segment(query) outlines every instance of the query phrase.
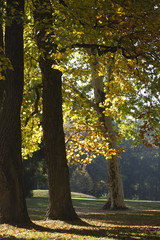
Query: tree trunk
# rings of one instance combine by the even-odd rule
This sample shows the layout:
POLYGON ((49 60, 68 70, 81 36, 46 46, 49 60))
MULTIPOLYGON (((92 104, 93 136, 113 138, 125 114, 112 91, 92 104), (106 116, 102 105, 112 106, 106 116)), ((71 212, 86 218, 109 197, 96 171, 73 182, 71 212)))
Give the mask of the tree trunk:
MULTIPOLYGON (((110 208, 113 209, 126 209, 125 203, 124 200, 124 195, 123 188, 122 177, 121 173, 120 166, 119 158, 115 155, 114 155, 110 158, 112 159, 108 159, 108 165, 109 183, 109 188, 111 205, 110 208)), ((115 136, 113 125, 111 117, 105 117, 105 127, 107 130, 107 131, 113 140, 110 143, 110 147, 114 149, 116 149, 116 142, 114 138, 114 137, 111 136, 115 136)))
MULTIPOLYGON (((109 136, 111 140, 110 139, 109 147, 115 149, 116 149, 116 136, 113 127, 113 122, 111 117, 106 117, 103 112, 105 110, 99 106, 99 104, 104 102, 105 98, 105 95, 103 81, 103 77, 98 77, 97 70, 98 72, 98 62, 96 58, 96 52, 91 52, 92 56, 94 56, 94 62, 90 63, 92 71, 92 81, 94 92, 95 100, 97 107, 98 111, 101 116, 99 119, 103 124, 103 128, 102 131, 106 132, 109 136)), ((110 160, 109 158, 108 160, 108 164, 109 186, 109 193, 110 195, 107 203, 105 204, 104 209, 110 208, 113 209, 125 209, 124 196, 123 188, 122 179, 120 168, 120 165, 118 157, 113 155, 110 160)))
POLYGON ((69 179, 69 173, 68 169, 66 156, 64 135, 63 126, 62 105, 61 76, 61 72, 55 69, 52 69, 52 64, 50 60, 43 61, 41 58, 40 64, 43 77, 43 127, 44 135, 45 151, 45 155, 48 167, 49 191, 50 202, 49 203, 49 210, 47 216, 50 219, 69 220, 73 220, 77 218, 77 216, 73 208, 72 203, 70 190, 69 179))
POLYGON ((12 22, 9 24, 7 23, 5 31, 5 51, 6 57, 8 57, 12 65, 13 70, 9 69, 6 72, 6 94, 5 99, 2 110, 0 116, 0 195, 0 224, 4 223, 15 224, 26 224, 30 222, 27 211, 24 193, 22 170, 21 143, 21 131, 20 112, 22 100, 24 76, 23 69, 23 23, 21 18, 20 20, 20 16, 23 16, 24 2, 23 0, 19 0, 18 5, 14 5, 15 1, 11 0, 7 0, 7 19, 11 19, 12 16, 12 22), (12 15, 14 7, 17 16, 12 15))
POLYGON ((3 80, 4 76, 3 64, 4 54, 4 42, 3 37, 4 39, 3 32, 3 26, 2 28, 3 22, 3 2, 1 7, 0 5, 0 59, 3 59, 0 62, 0 112, 1 114, 4 98, 5 82, 4 78, 3 80))
POLYGON ((40 51, 43 52, 39 59, 40 66, 42 74, 43 90, 43 115, 42 120, 44 136, 44 140, 45 156, 47 163, 48 169, 49 191, 49 210, 47 214, 47 218, 51 219, 64 220, 70 220, 72 221, 78 218, 75 212, 72 204, 69 180, 69 172, 67 163, 65 145, 65 141, 63 127, 62 102, 62 84, 61 80, 62 74, 61 72, 53 68, 55 61, 51 60, 49 53, 51 51, 56 51, 56 46, 53 42, 53 32, 46 36, 46 31, 47 33, 49 28, 52 31, 52 6, 50 5, 50 1, 45 2, 44 8, 42 7, 44 2, 41 0, 33 2, 35 3, 34 17, 36 25, 36 32, 37 44, 40 51), (45 19, 45 23, 42 28, 42 19, 45 19))

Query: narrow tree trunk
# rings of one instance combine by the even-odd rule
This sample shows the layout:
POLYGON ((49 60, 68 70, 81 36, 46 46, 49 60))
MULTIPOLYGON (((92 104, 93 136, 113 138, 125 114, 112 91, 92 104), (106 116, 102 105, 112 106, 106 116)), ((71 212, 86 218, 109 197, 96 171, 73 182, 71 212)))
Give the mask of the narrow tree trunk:
MULTIPOLYGON (((0 4, 0 59, 4 59, 4 42, 3 37, 4 39, 3 32, 3 12, 4 8, 3 3, 2 1, 2 7, 0 4)), ((4 98, 4 94, 5 86, 4 75, 3 64, 3 60, 1 60, 0 63, 0 112, 1 114, 4 98)))
MULTIPOLYGON (((109 147, 115 149, 116 149, 116 136, 113 127, 113 122, 111 117, 106 117, 103 112, 105 110, 98 105, 101 103, 105 100, 105 95, 103 81, 103 77, 98 77, 97 70, 98 72, 98 62, 96 58, 96 53, 92 51, 92 56, 95 58, 93 62, 89 65, 91 65, 92 73, 92 82, 94 91, 95 101, 97 106, 98 112, 99 112, 101 116, 99 119, 103 124, 103 129, 101 130, 105 132, 109 135, 110 139, 109 147)), ((112 156, 111 159, 108 159, 108 163, 109 187, 109 195, 110 195, 107 203, 105 204, 104 209, 106 208, 117 209, 125 209, 124 196, 123 188, 122 179, 119 160, 117 156, 112 156)))
POLYGON ((51 60, 49 53, 51 51, 56 52, 56 45, 52 42, 54 41, 53 36, 54 34, 52 28, 52 7, 49 0, 45 2, 44 8, 42 12, 43 0, 39 0, 34 2, 35 5, 34 16, 36 27, 37 34, 36 34, 38 49, 44 53, 40 56, 39 61, 42 74, 43 90, 43 127, 44 137, 45 157, 47 162, 48 168, 49 190, 49 210, 46 218, 52 219, 63 220, 74 220, 78 218, 75 212, 72 204, 69 180, 69 172, 67 163, 65 145, 65 141, 63 127, 62 102, 62 84, 61 80, 62 74, 61 72, 53 68, 55 61, 51 60), (51 33, 46 36, 46 31, 47 33, 50 28, 51 33), (42 27, 42 19, 45 23, 42 27))
POLYGON ((3 109, 0 115, 0 195, 0 223, 19 224, 25 224, 30 222, 27 211, 25 199, 24 194, 24 190, 22 172, 21 142, 21 133, 20 112, 22 100, 23 90, 23 83, 24 79, 23 72, 23 25, 22 18, 20 21, 20 16, 23 16, 24 2, 23 0, 19 0, 18 4, 14 5, 15 1, 13 0, 7 0, 7 18, 13 21, 9 24, 7 23, 5 31, 5 54, 9 59, 12 65, 13 70, 9 69, 6 72, 6 95, 5 100, 3 105, 3 109), (15 8, 16 16, 12 16, 13 10, 15 8))
MULTIPOLYGON (((109 183, 109 189, 111 205, 110 208, 113 209, 126 209, 125 203, 124 200, 124 195, 123 188, 122 177, 121 173, 120 166, 119 158, 115 155, 114 155, 110 158, 112 159, 108 159, 108 165, 109 183)), ((110 147, 114 149, 116 149, 116 145, 115 134, 113 127, 113 123, 111 117, 105 117, 105 127, 110 136, 111 136, 112 140, 110 143, 110 147)), ((107 208, 107 205, 106 206, 107 208)))

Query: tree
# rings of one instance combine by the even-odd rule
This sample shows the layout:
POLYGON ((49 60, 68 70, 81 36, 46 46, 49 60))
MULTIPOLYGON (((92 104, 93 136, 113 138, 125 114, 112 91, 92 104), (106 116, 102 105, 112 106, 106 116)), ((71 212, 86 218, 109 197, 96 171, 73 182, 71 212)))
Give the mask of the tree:
POLYGON ((48 182, 47 169, 46 162, 44 158, 43 144, 40 146, 40 150, 34 152, 32 157, 28 157, 27 159, 23 159, 24 172, 25 190, 25 196, 27 197, 31 197, 32 195, 32 190, 37 189, 48 189, 48 182))
POLYGON ((63 126, 62 103, 62 79, 61 81, 62 73, 58 70, 54 68, 55 60, 51 56, 50 52, 56 52, 56 46, 52 37, 54 34, 53 27, 52 10, 52 6, 49 0, 44 2, 40 0, 38 1, 34 1, 34 15, 36 35, 37 44, 40 54, 39 59, 39 63, 41 70, 42 74, 43 92, 43 118, 42 122, 44 135, 44 140, 45 156, 48 168, 49 190, 49 209, 47 215, 48 219, 70 220, 74 220, 78 218, 73 208, 71 197, 69 182, 69 172, 67 164, 64 135, 63 126))
MULTIPOLYGON (((117 149, 116 136, 116 134, 113 125, 113 120, 111 116, 105 116, 104 112, 105 110, 101 105, 105 100, 105 93, 104 86, 103 82, 104 80, 102 76, 99 77, 98 74, 99 68, 99 64, 97 60, 97 51, 91 51, 92 57, 95 59, 89 64, 91 65, 92 77, 92 81, 94 92, 95 103, 97 107, 97 110, 100 115, 99 119, 102 124, 102 131, 106 133, 107 137, 106 141, 109 142, 109 148, 115 150, 117 149)), ((117 209, 125 209, 124 196, 122 178, 120 168, 120 163, 117 154, 114 155, 114 154, 109 157, 108 162, 109 184, 108 182, 109 188, 109 199, 107 203, 105 204, 104 209, 106 208, 117 209)), ((108 82, 111 81, 110 77, 110 72, 112 68, 112 66, 108 66, 108 70, 107 79, 108 82)))
POLYGON ((96 197, 101 197, 105 195, 106 195, 107 189, 107 183, 106 185, 107 177, 107 170, 106 159, 103 157, 97 157, 89 164, 85 165, 81 163, 72 165, 69 166, 70 172, 71 191, 75 192, 84 193, 92 195, 96 197))
POLYGON ((3 6, 4 8, 3 3, 2 1, 0 8, 0 60, 1 58, 0 63, 0 111, 1 113, 2 104, 3 106, 4 94, 5 83, 4 78, 5 80, 4 73, 4 66, 6 65, 5 62, 4 51, 3 32, 3 6))
MULTIPOLYGON (((140 1, 134 5, 131 0, 126 4, 108 1, 106 5, 102 0, 95 3, 90 3, 90 12, 85 16, 86 2, 80 2, 74 5, 72 1, 67 1, 67 4, 62 4, 70 9, 73 15, 71 21, 75 17, 76 21, 75 28, 70 36, 74 38, 74 42, 71 47, 90 49, 97 52, 100 67, 95 75, 100 76, 97 81, 96 85, 98 86, 96 95, 102 99, 98 101, 98 107, 102 117, 106 119, 105 127, 109 129, 110 134, 114 141, 109 141, 110 148, 117 150, 115 144, 119 137, 126 137, 129 132, 133 134, 133 138, 137 141, 141 138, 146 141, 144 135, 150 131, 157 133, 157 119, 159 119, 156 115, 158 98, 155 94, 150 97, 150 92, 153 92, 153 85, 157 87, 157 78, 155 73, 157 68, 159 47, 157 31, 157 18, 159 11, 159 5, 158 1, 153 2, 151 1, 140 1), (105 70, 110 67, 109 64, 115 52, 115 65, 110 75, 110 79, 106 81, 104 91, 102 77, 106 75, 105 70), (138 128, 135 119, 140 117, 143 123, 139 135, 135 129, 138 128), (115 121, 119 128, 117 135, 115 132, 112 119, 115 121), (145 90, 149 90, 146 97, 139 92, 145 90), (148 108, 145 99, 153 106, 148 108), (155 22, 154 28, 151 27, 151 22, 155 22), (153 64, 149 67, 146 67, 149 63, 153 64), (128 127, 126 123, 132 123, 128 127), (74 37, 77 32, 78 38, 74 37), (154 36, 154 41, 150 36, 154 36), (106 56, 100 58, 102 54, 106 56), (138 19, 137 24, 134 23, 138 19), (133 116, 132 121, 130 116, 133 116), (148 89, 147 83, 150 87, 148 89), (152 99, 155 97, 156 101, 152 99), (144 113, 140 114, 142 110, 144 113), (150 115, 151 113, 155 118, 150 115), (146 122, 143 121, 147 118, 146 122)), ((86 98, 87 103, 91 103, 90 107, 95 105, 86 96, 86 83, 83 89, 79 87, 80 92, 74 88, 74 92, 82 98, 86 98)), ((119 176, 119 167, 116 163, 117 168, 113 168, 113 162, 112 160, 112 174, 119 176)), ((71 75, 80 81, 80 74, 78 71, 71 75)), ((159 141, 156 135, 153 134, 154 144, 159 141)), ((78 104, 73 106, 73 113, 78 104)), ((123 199, 123 191, 121 191, 121 199, 123 199)), ((91 66, 94 62, 94 59, 91 59, 91 66)), ((68 70, 71 74, 73 68, 68 70)), ((88 144, 88 150, 92 146, 88 144)), ((116 156, 115 160, 118 164, 118 160, 116 156)), ((115 188, 114 191, 118 185, 114 184, 115 188)), ((85 65, 89 62, 88 58, 85 65)), ((72 117, 77 120, 78 117, 72 117)), ((61 35, 64 37, 65 32, 61 35)), ((89 122, 87 117, 86 123, 89 122)), ((84 126, 84 121, 81 126, 84 126)), ((87 73, 85 77, 87 80, 87 73)))
POLYGON ((71 179, 71 185, 72 191, 76 192, 85 193, 83 194, 88 194, 92 195, 93 191, 94 184, 92 179, 91 177, 86 170, 86 166, 82 165, 84 166, 77 166, 77 168, 73 171, 71 179))
POLYGON ((5 2, 7 6, 6 11, 5 43, 5 56, 9 59, 10 65, 6 71, 5 76, 6 85, 5 92, 6 92, 2 110, 0 116, 0 190, 1 194, 0 203, 0 223, 21 224, 26 224, 30 222, 27 211, 25 199, 24 194, 23 179, 23 175, 21 149, 21 128, 20 113, 22 101, 23 91, 24 74, 23 55, 23 29, 24 7, 24 0, 18 1, 9 0, 5 2))

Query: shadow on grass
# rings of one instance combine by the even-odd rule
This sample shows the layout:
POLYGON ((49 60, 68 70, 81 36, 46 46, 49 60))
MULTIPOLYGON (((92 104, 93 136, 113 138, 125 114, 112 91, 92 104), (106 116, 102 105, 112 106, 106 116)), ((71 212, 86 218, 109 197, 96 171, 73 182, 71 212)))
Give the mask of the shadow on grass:
POLYGON ((1 237, 0 236, 0 240, 6 239, 4 240, 8 239, 6 240, 17 240, 15 239, 22 240, 27 240, 23 238, 10 237, 9 235, 9 237, 5 236, 1 237))
POLYGON ((80 217, 89 220, 93 220, 102 221, 108 224, 118 225, 135 226, 139 225, 140 226, 146 225, 151 226, 160 226, 160 213, 158 212, 149 211, 145 211, 133 212, 135 211, 127 212, 122 212, 115 211, 111 212, 93 214, 80 214, 80 217))
MULTIPOLYGON (((140 213, 133 213, 121 214, 116 212, 109 214, 103 214, 97 215, 97 214, 81 216, 83 219, 79 219, 73 222, 67 222, 69 227, 66 227, 66 222, 63 223, 62 220, 59 227, 59 223, 55 224, 56 221, 51 221, 53 220, 43 222, 39 221, 38 223, 31 223, 25 226, 17 226, 26 229, 33 231, 33 235, 32 240, 37 239, 36 232, 45 232, 53 234, 50 239, 54 238, 54 233, 64 234, 67 237, 62 237, 56 239, 68 239, 66 234, 71 234, 77 236, 77 239, 81 239, 83 237, 93 237, 109 239, 110 238, 117 240, 143 239, 154 240, 160 240, 160 227, 152 227, 151 222, 148 222, 151 224, 145 226, 144 221, 147 215, 149 219, 153 217, 155 222, 155 213, 148 212, 139 214, 140 213), (98 226, 94 225, 97 219, 102 225, 98 224, 98 226), (94 224, 90 224, 86 221, 91 220, 90 222, 94 224), (143 225, 140 224, 141 220, 143 220, 143 225), (138 221, 139 217, 144 219, 139 220, 138 221)), ((0 236, 0 239, 16 240, 16 239, 20 240, 24 240, 27 238, 17 238, 13 236, 5 235, 0 236)), ((40 237, 39 240, 47 239, 46 238, 40 237)), ((158 215, 156 212, 156 216, 159 217, 158 215)))
MULTIPOLYGON (((83 221, 80 219, 79 219, 73 222, 67 222, 65 223, 72 224, 67 228, 69 229, 65 228, 64 229, 59 227, 52 229, 51 227, 47 227, 33 223, 27 224, 29 225, 18 226, 19 228, 23 228, 25 227, 26 229, 35 231, 42 232, 66 234, 72 234, 80 236, 84 236, 101 237, 106 237, 106 229, 104 229, 98 228, 94 225, 88 224, 87 222, 83 221), (79 229, 76 227, 78 226, 82 227, 79 229), (95 227, 97 228, 95 229, 94 229, 95 227)), ((12 239, 12 235, 11 237, 4 236, 3 240, 4 239, 12 239)), ((13 237, 13 239, 18 239, 15 237, 13 237)), ((23 238, 20 238, 20 240, 23 240, 23 238)), ((52 221, 50 220, 49 222, 51 223, 52 221)), ((16 225, 15 227, 17 227, 16 225)), ((1 237, 0 239, 2 239, 1 237)), ((47 221, 46 222, 47 224, 47 221)))
POLYGON ((13 236, 3 235, 2 237, 0 234, 0 240, 5 239, 12 240, 16 240, 16 239, 21 240, 25 240, 27 239, 21 238, 17 238, 13 236))
POLYGON ((26 199, 27 202, 27 206, 28 204, 30 208, 36 208, 34 207, 39 208, 47 208, 48 206, 48 200, 49 202, 48 198, 44 197, 34 197, 26 199))
MULTIPOLYGON (((33 229, 40 232, 56 233, 65 234, 73 234, 80 238, 80 236, 88 236, 101 238, 113 238, 116 240, 142 239, 155 240, 160 240, 160 230, 155 226, 160 226, 160 213, 155 211, 139 211, 132 210, 128 211, 106 211, 94 213, 90 212, 90 208, 95 209, 99 209, 103 206, 104 202, 100 200, 73 199, 74 207, 78 207, 80 210, 79 217, 85 221, 77 222, 68 222, 69 225, 68 228, 63 228, 63 222, 62 224, 62 228, 58 226, 52 225, 52 221, 45 222, 45 226, 42 226, 43 223, 33 224, 26 228, 33 229), (86 223, 90 222, 96 225, 96 221, 99 221, 98 226, 86 223), (99 226, 102 222, 102 226, 103 227, 99 226), (86 212, 84 211, 86 207, 86 212)), ((44 219, 47 211, 48 203, 48 198, 43 198, 36 197, 28 200, 28 202, 31 220, 40 220, 44 219)), ((135 202, 137 203, 133 203, 132 208, 133 209, 138 206, 139 202, 135 202)), ((148 202, 147 208, 150 207, 148 202)), ((156 206, 158 209, 158 205, 156 202, 156 206)), ((11 238, 3 238, 6 239, 13 239, 11 238)), ((131 205, 132 204, 128 204, 130 208, 131 205)), ((142 205, 144 210, 144 203, 143 205, 142 205)))
POLYGON ((72 199, 74 207, 77 208, 82 208, 86 207, 84 208, 100 209, 104 206, 105 202, 104 200, 96 199, 81 199, 83 198, 79 199, 78 198, 76 199, 72 199))
MULTIPOLYGON (((76 235, 79 239, 82 237, 90 237, 105 238, 109 239, 110 238, 117 240, 143 239, 154 240, 160 240, 160 236, 158 235, 158 231, 156 232, 157 229, 150 228, 146 227, 139 227, 139 226, 132 228, 128 226, 118 226, 118 225, 114 227, 109 225, 108 227, 98 227, 94 228, 95 226, 87 224, 83 227, 79 228, 81 229, 76 228, 77 222, 76 224, 63 229, 64 228, 57 227, 52 229, 52 221, 48 223, 50 227, 47 227, 33 223, 27 226, 26 228, 34 231, 35 233, 35 240, 36 238, 36 233, 35 231, 41 232, 45 232, 58 234, 56 233, 65 234, 69 234, 76 235)), ((1 239, 15 240, 14 239, 24 240, 23 238, 9 237, 0 238, 1 239)), ((68 239, 63 237, 59 239, 68 239)), ((45 238, 37 238, 41 240, 45 238)), ((54 240, 54 234, 52 237, 53 237, 54 240)), ((54 223, 53 226, 54 228, 54 223)))

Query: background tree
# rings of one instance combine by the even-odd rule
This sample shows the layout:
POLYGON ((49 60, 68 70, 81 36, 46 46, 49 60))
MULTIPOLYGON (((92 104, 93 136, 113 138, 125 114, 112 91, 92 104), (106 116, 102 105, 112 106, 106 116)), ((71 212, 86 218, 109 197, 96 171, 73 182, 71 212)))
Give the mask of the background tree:
POLYGON ((130 199, 138 199, 151 200, 155 201, 160 199, 159 196, 160 189, 159 188, 159 180, 160 182, 159 171, 160 166, 159 164, 160 152, 159 148, 155 148, 155 149, 148 148, 141 144, 134 148, 131 142, 132 141, 130 141, 123 143, 128 146, 127 147, 128 150, 124 153, 122 153, 123 160, 122 163, 122 172, 124 180, 125 198, 130 199))
POLYGON ((36 151, 33 153, 32 157, 28 157, 28 158, 23 160, 24 171, 25 187, 25 196, 27 197, 31 197, 32 195, 32 190, 37 189, 48 189, 48 179, 46 162, 44 158, 44 152, 43 145, 41 145, 40 148, 40 150, 36 151))
MULTIPOLYGON (((104 111, 105 113, 105 109, 101 106, 105 100, 105 95, 104 86, 103 82, 104 80, 103 76, 99 76, 98 74, 99 70, 99 64, 97 60, 97 52, 92 51, 92 55, 94 59, 94 61, 90 63, 91 67, 92 75, 92 81, 94 92, 95 102, 97 106, 97 110, 100 115, 99 119, 102 125, 102 130, 107 136, 107 140, 109 147, 110 150, 116 151, 117 148, 116 135, 113 124, 113 120, 111 116, 105 116, 104 111)), ((108 167, 109 183, 108 181, 110 195, 108 200, 104 207, 102 208, 106 209, 108 208, 115 209, 125 209, 124 196, 122 179, 121 175, 119 157, 118 159, 117 154, 113 155, 111 153, 111 155, 108 160, 108 167)), ((105 81, 110 82, 111 80, 111 76, 110 72, 112 71, 112 65, 113 64, 112 60, 109 67, 108 65, 107 80, 105 81)))
MULTIPOLYGON (((159 183, 160 179, 159 172, 159 156, 160 152, 159 148, 152 149, 147 147, 142 144, 137 146, 133 146, 132 140, 123 142, 123 146, 127 148, 126 152, 121 153, 121 166, 123 181, 124 185, 125 199, 135 199, 148 200, 159 201, 160 197, 160 192, 159 183)), ((108 190, 106 190, 106 181, 107 177, 106 160, 102 157, 97 156, 92 162, 83 168, 82 167, 82 163, 78 163, 70 166, 71 184, 71 190, 88 194, 98 197, 102 197, 106 196, 106 192, 108 195, 108 190), (90 181, 87 181, 88 184, 84 186, 83 182, 80 180, 85 178, 89 173, 90 181)))
MULTIPOLYGON (((102 96, 104 104, 100 106, 107 120, 112 119, 119 125, 120 129, 119 134, 114 136, 127 137, 127 131, 134 134, 132 136, 137 142, 142 137, 144 140, 144 133, 151 129, 157 133, 157 124, 155 119, 154 122, 150 121, 146 114, 147 108, 145 103, 145 96, 139 92, 141 87, 142 90, 149 88, 144 85, 144 79, 148 79, 147 84, 149 81, 149 77, 156 85, 157 78, 147 67, 147 62, 153 62, 152 71, 153 68, 157 69, 158 54, 153 50, 153 44, 158 52, 157 23, 153 29, 150 24, 155 20, 156 24, 159 10, 158 2, 145 1, 145 10, 141 1, 133 6, 131 1, 125 5, 121 2, 112 4, 109 0, 107 4, 100 1, 94 5, 94 3, 90 3, 92 9, 87 16, 81 12, 86 9, 86 2, 80 2, 75 6, 72 1, 67 1, 64 6, 73 11, 71 20, 73 21, 73 15, 77 20, 77 29, 75 24, 74 26, 74 30, 70 36, 74 38, 72 47, 83 48, 90 48, 95 51, 96 49, 99 56, 105 53, 116 53, 115 64, 111 73, 110 80, 106 82, 105 86, 106 88, 105 97, 102 96), (148 118, 147 123, 142 123, 141 133, 137 134, 136 127, 137 129, 135 118, 139 118, 140 114, 143 119, 148 118), (152 33, 154 37, 154 44, 150 37, 152 33), (144 113, 143 118, 140 113, 143 108, 144 113), (135 19, 140 19, 135 26, 135 19), (138 102, 140 107, 135 106, 138 102), (129 115, 133 116, 132 121, 129 115), (130 121, 130 125, 127 129, 127 126, 130 121), (77 32, 78 37, 74 36, 77 32), (154 125, 156 127, 150 127, 154 125)), ((106 54, 106 57, 99 57, 99 67, 97 75, 101 76, 105 76, 106 68, 109 67, 113 54, 106 54)), ((157 111, 158 96, 152 105, 152 113, 157 111)), ((78 71, 71 75, 73 76, 77 75, 78 82, 80 78, 80 74, 78 71)), ((82 98, 86 97, 82 88, 79 94, 82 98)), ((149 94, 147 94, 148 101, 153 102, 153 97, 149 98, 149 94)), ((72 110, 77 113, 74 108, 79 104, 74 104, 72 110)), ((70 65, 71 69, 69 70, 70 74, 74 68, 70 65)), ((86 59, 85 64, 88 66, 87 64, 90 60, 86 59)), ((108 126, 112 125, 112 121, 108 122, 108 126)), ((88 97, 85 102, 90 103, 88 97)), ((158 142, 155 133, 155 142, 158 142)), ((64 38, 65 31, 61 34, 64 38)), ((72 117, 77 121, 78 117, 72 117)), ((74 92, 79 92, 75 90, 75 83, 74 86, 74 92)), ((91 59, 91 64, 93 65, 93 59, 91 59)), ((85 124, 89 123, 88 118, 85 124)), ((84 121, 81 126, 84 127, 84 121)), ((89 148, 92 146, 88 144, 89 148)), ((86 90, 86 84, 84 88, 86 90)), ((71 14, 70 12, 66 14, 71 14)), ((91 105, 93 106, 93 101, 91 105)))
POLYGON ((86 194, 90 194, 90 196, 93 192, 93 182, 91 177, 86 170, 86 166, 82 165, 78 167, 73 171, 71 179, 71 185, 72 191, 77 192, 77 189, 79 189, 79 192, 86 194))

